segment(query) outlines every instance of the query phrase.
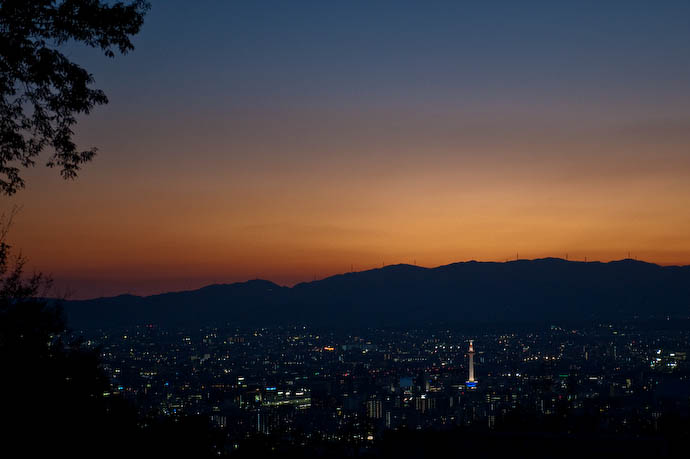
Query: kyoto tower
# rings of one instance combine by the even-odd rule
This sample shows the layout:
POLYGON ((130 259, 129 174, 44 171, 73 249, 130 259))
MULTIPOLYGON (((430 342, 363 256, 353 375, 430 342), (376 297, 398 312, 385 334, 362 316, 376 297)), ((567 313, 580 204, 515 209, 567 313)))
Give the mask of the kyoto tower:
POLYGON ((466 386, 471 389, 476 389, 477 383, 474 377, 474 355, 473 340, 469 340, 469 348, 468 352, 469 358, 469 377, 466 383, 466 386))

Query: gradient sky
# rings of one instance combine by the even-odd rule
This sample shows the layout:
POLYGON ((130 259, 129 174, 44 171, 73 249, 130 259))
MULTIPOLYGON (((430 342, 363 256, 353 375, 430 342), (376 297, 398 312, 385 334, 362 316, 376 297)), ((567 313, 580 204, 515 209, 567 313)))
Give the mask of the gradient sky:
POLYGON ((663 264, 690 264, 690 1, 467 2, 183 1, 159 0, 154 3, 132 54, 111 60, 92 50, 69 46, 67 54, 90 70, 111 101, 81 120, 77 130, 80 147, 98 146, 100 153, 75 182, 63 182, 55 171, 39 167, 26 173, 28 188, 3 201, 3 208, 22 205, 9 238, 30 260, 31 267, 54 275, 57 288, 79 298, 130 292, 144 294, 261 277, 288 285, 345 271, 413 261, 428 267, 463 260, 500 260, 549 256, 611 260, 632 256, 663 264))

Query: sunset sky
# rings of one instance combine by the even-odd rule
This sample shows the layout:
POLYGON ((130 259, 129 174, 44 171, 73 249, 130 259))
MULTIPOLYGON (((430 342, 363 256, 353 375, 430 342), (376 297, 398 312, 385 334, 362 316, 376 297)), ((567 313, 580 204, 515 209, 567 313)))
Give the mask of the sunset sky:
POLYGON ((76 130, 81 148, 99 147, 99 154, 74 183, 61 180, 55 170, 38 167, 25 173, 28 188, 3 201, 3 209, 23 205, 8 239, 30 259, 30 268, 53 274, 57 288, 79 298, 129 293, 146 294, 259 278, 287 285, 344 272, 403 262, 431 266, 472 259, 491 261, 552 256, 605 261, 629 256, 662 264, 690 264, 690 1, 464 2, 185 1, 157 0, 153 3, 133 53, 110 60, 93 50, 67 47, 69 56, 89 70, 111 101, 81 120, 76 130))

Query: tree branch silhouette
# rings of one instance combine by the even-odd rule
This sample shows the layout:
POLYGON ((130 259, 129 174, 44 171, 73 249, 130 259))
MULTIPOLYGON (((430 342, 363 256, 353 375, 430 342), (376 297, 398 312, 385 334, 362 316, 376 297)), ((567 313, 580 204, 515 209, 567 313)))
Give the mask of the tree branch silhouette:
POLYGON ((99 0, 0 0, 0 194, 11 195, 26 186, 20 169, 34 166, 37 158, 45 149, 51 152, 46 163, 47 167, 58 168, 63 179, 74 179, 84 163, 91 161, 97 152, 96 147, 80 151, 73 139, 73 128, 77 121, 77 115, 90 113, 95 106, 106 104, 108 100, 104 91, 90 87, 94 82, 93 76, 85 69, 70 60, 57 49, 66 42, 75 42, 101 49, 107 57, 114 57, 116 52, 124 54, 134 49, 130 38, 139 32, 145 15, 151 5, 144 0, 110 3, 99 0))

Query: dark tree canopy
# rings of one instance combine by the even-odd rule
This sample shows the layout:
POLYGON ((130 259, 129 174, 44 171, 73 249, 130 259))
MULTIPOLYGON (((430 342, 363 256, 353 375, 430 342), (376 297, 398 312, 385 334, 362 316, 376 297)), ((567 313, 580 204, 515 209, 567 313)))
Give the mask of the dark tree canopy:
POLYGON ((25 257, 14 254, 6 238, 17 210, 15 207, 9 214, 0 214, 0 370, 0 404, 3 421, 2 451, 20 451, 27 457, 109 458, 140 457, 217 457, 216 438, 210 429, 207 418, 194 416, 172 420, 139 417, 135 405, 123 397, 112 393, 113 387, 101 365, 100 349, 84 345, 82 339, 69 330, 59 300, 51 299, 50 279, 38 273, 27 275, 25 271, 25 257))
POLYGON ((91 87, 94 78, 88 71, 71 61, 57 49, 66 42, 75 42, 103 50, 106 56, 114 58, 116 51, 124 54, 134 49, 130 37, 138 33, 149 5, 145 0, 135 0, 128 2, 110 2, 98 0, 0 0, 0 193, 10 195, 25 186, 20 174, 21 169, 33 166, 37 157, 46 149, 50 152, 46 166, 59 168, 64 179, 74 179, 82 164, 91 160, 97 149, 79 150, 72 137, 77 115, 89 113, 95 105, 107 104, 108 100, 103 91, 91 87))

